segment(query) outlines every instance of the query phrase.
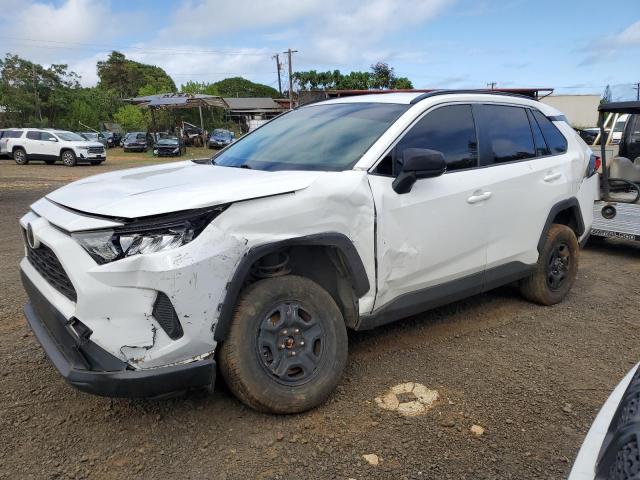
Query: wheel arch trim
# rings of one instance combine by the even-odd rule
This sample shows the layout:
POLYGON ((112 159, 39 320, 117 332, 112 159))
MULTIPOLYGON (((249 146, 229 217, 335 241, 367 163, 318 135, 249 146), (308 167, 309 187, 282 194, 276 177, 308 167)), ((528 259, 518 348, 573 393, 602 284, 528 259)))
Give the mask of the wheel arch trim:
POLYGON ((537 245, 537 249, 540 254, 542 252, 547 234, 556 217, 562 212, 567 211, 572 215, 576 222, 577 235, 578 239, 585 233, 585 226, 579 202, 575 196, 561 201, 552 206, 546 220, 537 245))
POLYGON ((260 258, 265 255, 284 248, 295 246, 320 246, 335 248, 341 253, 349 273, 355 295, 359 298, 370 290, 370 283, 362 260, 354 244, 346 235, 336 232, 326 232, 258 245, 250 248, 243 256, 234 272, 232 279, 227 285, 226 291, 223 302, 219 306, 219 317, 214 329, 214 339, 221 342, 227 337, 233 316, 234 309, 246 278, 249 274, 251 266, 260 258))

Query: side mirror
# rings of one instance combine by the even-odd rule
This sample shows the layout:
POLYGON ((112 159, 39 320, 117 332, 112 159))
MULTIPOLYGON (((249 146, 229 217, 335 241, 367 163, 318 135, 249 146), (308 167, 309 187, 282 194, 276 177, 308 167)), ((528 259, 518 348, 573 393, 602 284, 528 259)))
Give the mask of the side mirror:
POLYGON ((58 142, 57 138, 53 137, 51 137, 50 136, 49 141, 54 142, 58 142))
POLYGON ((408 148, 403 151, 403 161, 402 170, 393 182, 392 187, 396 193, 400 194, 409 193, 417 179, 436 177, 445 173, 446 169, 446 162, 442 152, 428 149, 412 148, 408 148))

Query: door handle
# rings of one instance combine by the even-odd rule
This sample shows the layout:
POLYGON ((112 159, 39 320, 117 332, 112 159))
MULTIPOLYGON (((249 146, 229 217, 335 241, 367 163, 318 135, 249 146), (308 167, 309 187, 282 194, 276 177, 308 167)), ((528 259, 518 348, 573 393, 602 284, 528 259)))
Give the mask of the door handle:
POLYGON ((474 194, 471 196, 467 198, 467 203, 472 204, 487 200, 492 196, 492 192, 481 192, 483 193, 474 194))
POLYGON ((560 172, 556 172, 554 173, 550 173, 546 175, 543 179, 546 182, 552 182, 560 178, 561 178, 562 174, 560 172))

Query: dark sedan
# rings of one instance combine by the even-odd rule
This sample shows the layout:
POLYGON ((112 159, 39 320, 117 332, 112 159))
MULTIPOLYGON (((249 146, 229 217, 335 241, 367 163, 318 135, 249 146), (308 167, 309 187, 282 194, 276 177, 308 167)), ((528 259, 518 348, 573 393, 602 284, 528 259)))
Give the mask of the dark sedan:
POLYGON ((133 151, 142 152, 146 152, 149 147, 149 140, 144 132, 135 132, 128 134, 124 141, 123 148, 124 152, 129 152, 133 151))
POLYGON ((183 143, 176 137, 164 137, 157 141, 154 147, 153 154, 156 156, 180 156, 186 152, 186 148, 183 143))

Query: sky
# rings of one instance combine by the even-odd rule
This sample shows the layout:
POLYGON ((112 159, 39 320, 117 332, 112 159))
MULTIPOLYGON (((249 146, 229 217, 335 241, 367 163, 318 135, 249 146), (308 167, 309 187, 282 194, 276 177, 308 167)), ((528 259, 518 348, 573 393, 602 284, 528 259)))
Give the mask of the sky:
POLYGON ((97 84, 96 61, 106 58, 110 50, 119 50, 131 59, 164 67, 178 86, 190 80, 210 82, 237 75, 277 88, 276 64, 272 56, 278 52, 282 62, 287 57, 281 53, 289 48, 296 50, 292 62, 294 70, 368 70, 371 64, 381 60, 390 64, 398 76, 407 76, 416 88, 484 88, 492 81, 499 87, 551 87, 558 93, 600 93, 610 83, 615 99, 635 98, 634 82, 640 82, 640 0, 385 0, 48 0, 0 0, 0 55, 10 52, 43 64, 63 63, 82 77, 81 84, 91 86, 97 84))

